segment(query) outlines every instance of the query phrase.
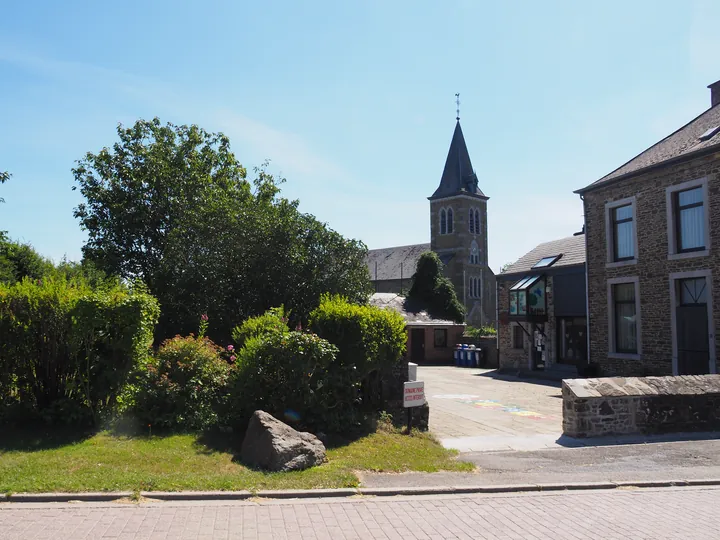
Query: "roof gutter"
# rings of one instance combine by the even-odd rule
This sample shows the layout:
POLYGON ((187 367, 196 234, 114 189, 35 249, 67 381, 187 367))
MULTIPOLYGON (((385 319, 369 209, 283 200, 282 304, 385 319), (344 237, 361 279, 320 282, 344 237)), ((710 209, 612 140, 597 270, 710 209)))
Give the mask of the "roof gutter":
POLYGON ((709 147, 704 148, 650 165, 621 175, 603 182, 598 181, 583 188, 574 191, 575 194, 582 195, 588 192, 608 186, 631 177, 640 175, 653 170, 677 163, 717 152, 720 148, 720 142, 709 147))

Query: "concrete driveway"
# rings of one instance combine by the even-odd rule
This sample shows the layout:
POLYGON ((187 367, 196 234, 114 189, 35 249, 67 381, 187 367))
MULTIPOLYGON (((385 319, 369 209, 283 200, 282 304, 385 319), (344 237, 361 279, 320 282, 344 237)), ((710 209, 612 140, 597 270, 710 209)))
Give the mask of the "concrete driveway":
POLYGON ((560 383, 497 376, 493 370, 458 368, 451 366, 419 366, 418 379, 425 381, 425 393, 430 406, 430 430, 447 448, 455 448, 463 452, 493 450, 534 450, 557 447, 557 441, 562 433, 562 403, 560 383))

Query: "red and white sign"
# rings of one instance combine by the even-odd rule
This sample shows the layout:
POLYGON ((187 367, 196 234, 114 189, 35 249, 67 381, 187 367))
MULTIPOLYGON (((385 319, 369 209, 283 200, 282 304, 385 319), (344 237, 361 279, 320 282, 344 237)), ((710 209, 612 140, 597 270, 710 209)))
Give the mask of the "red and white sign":
POLYGON ((415 407, 424 405, 425 403, 424 381, 413 381, 411 382, 404 382, 404 388, 403 403, 404 407, 415 407))

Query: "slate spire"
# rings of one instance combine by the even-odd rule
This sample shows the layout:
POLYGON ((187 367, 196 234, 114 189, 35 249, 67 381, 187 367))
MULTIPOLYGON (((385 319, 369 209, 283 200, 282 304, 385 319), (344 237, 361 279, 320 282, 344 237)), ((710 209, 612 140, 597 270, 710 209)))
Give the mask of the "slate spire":
POLYGON ((478 180, 473 168, 460 124, 458 110, 458 117, 440 183, 438 187, 430 199, 437 199, 462 194, 487 198, 478 186, 478 180))

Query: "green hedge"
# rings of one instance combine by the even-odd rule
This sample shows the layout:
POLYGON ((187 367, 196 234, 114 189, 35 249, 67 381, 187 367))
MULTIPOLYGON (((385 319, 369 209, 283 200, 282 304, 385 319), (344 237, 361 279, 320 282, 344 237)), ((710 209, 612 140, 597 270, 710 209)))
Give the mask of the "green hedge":
POLYGON ((26 279, 12 285, 0 284, 0 334, 3 338, 0 344, 0 422, 10 420, 21 421, 41 418, 51 422, 78 423, 90 420, 112 409, 129 373, 136 364, 147 357, 159 311, 157 301, 140 287, 128 287, 118 284, 105 284, 102 288, 93 289, 82 279, 67 280, 63 277, 47 277, 39 280, 26 279))
POLYGON ((338 361, 345 366, 353 366, 357 369, 360 378, 364 378, 374 371, 390 368, 398 363, 405 351, 407 339, 404 319, 399 313, 371 306, 352 304, 342 297, 324 295, 321 300, 319 307, 312 312, 310 318, 310 330, 339 348, 338 361))

